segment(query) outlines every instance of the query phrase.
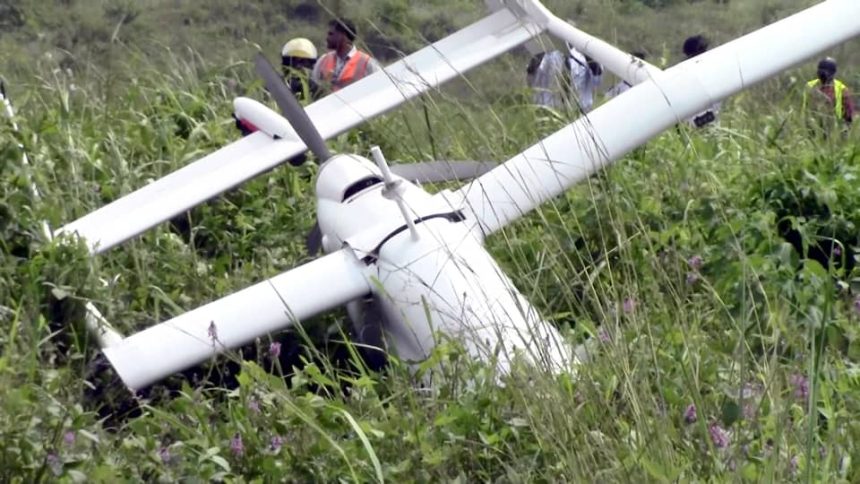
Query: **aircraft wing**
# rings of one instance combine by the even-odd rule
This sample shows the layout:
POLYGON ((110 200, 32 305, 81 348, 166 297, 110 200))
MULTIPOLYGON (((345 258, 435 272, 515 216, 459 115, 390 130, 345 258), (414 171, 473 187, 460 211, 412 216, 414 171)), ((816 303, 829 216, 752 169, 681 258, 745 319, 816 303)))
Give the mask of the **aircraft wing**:
POLYGON ((195 365, 229 349, 238 347, 251 341, 256 337, 274 332, 365 295, 371 290, 359 262, 350 250, 341 250, 318 259, 134 334, 104 348, 103 352, 126 385, 133 390, 140 389, 165 377, 195 365))
POLYGON ((683 120, 707 109, 711 104, 734 94, 860 34, 860 3, 856 0, 828 0, 774 24, 728 43, 646 80, 480 177, 457 192, 477 230, 486 235, 491 234, 547 201, 683 120))
MULTIPOLYGON (((501 9, 479 21, 355 83, 308 106, 307 113, 324 139, 336 136, 448 80, 521 44, 541 32, 542 28, 522 19, 507 9, 501 9)), ((231 144, 59 229, 59 233, 75 233, 84 238, 93 253, 100 253, 261 173, 270 170, 306 149, 303 142, 292 139, 276 140, 258 132, 231 144)))
POLYGON ((300 141, 284 140, 274 140, 263 132, 256 132, 200 159, 59 229, 57 235, 65 233, 75 233, 85 239, 92 253, 101 253, 182 212, 217 195, 257 174, 272 168, 282 161, 286 153, 300 153, 305 147, 300 141))

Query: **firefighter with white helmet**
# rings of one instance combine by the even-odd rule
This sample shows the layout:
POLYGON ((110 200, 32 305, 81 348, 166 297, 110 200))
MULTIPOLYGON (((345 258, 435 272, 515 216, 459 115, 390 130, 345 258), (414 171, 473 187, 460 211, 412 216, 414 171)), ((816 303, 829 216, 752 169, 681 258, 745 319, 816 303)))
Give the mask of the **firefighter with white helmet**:
MULTIPOLYGON (((281 62, 284 81, 297 99, 308 102, 318 97, 319 91, 310 74, 317 61, 317 50, 311 41, 305 38, 293 38, 284 44, 281 51, 281 62)), ((256 131, 257 127, 245 120, 240 118, 234 112, 233 117, 237 127, 244 137, 256 131)), ((306 159, 306 154, 302 153, 288 160, 291 165, 298 166, 303 164, 306 159)))
POLYGON ((317 50, 311 41, 305 38, 295 38, 290 40, 283 46, 282 53, 282 65, 288 65, 289 59, 310 60, 311 67, 316 62, 317 56, 317 50))
POLYGON ((305 38, 295 38, 288 41, 282 48, 282 68, 286 83, 294 94, 300 99, 308 100, 316 97, 317 89, 311 78, 310 73, 317 61, 318 54, 316 48, 312 42, 305 38))

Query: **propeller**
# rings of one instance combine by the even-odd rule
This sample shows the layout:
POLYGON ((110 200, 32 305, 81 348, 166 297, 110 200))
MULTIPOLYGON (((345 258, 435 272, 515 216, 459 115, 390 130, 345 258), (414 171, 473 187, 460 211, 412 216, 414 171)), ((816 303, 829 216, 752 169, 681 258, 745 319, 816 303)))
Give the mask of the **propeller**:
MULTIPOLYGON (((302 140, 317 157, 318 162, 323 162, 331 158, 331 153, 328 149, 324 140, 294 95, 286 85, 281 76, 262 53, 258 53, 255 60, 256 71, 264 81, 266 88, 273 97, 285 117, 302 140)), ((474 162, 470 161, 456 162, 436 161, 434 162, 416 163, 395 165, 391 169, 393 173, 408 180, 420 183, 429 183, 472 179, 492 169, 495 165, 488 162, 474 162)), ((310 255, 320 253, 322 236, 319 227, 316 223, 306 238, 306 245, 310 255)))
MULTIPOLYGON (((284 115, 307 146, 316 156, 321 163, 332 157, 322 137, 309 117, 292 92, 286 85, 281 76, 262 53, 258 53, 255 60, 255 68, 264 81, 265 85, 284 115)), ((488 162, 476 162, 466 161, 460 162, 436 161, 434 162, 416 163, 396 165, 391 167, 393 173, 406 179, 421 183, 466 180, 474 178, 490 170, 496 165, 488 162)))
POLYGON ((257 72, 262 78, 268 91, 272 96, 285 117, 302 140, 317 158, 319 164, 332 157, 323 138, 303 108, 284 82, 281 76, 262 53, 258 53, 255 60, 255 65, 257 72))

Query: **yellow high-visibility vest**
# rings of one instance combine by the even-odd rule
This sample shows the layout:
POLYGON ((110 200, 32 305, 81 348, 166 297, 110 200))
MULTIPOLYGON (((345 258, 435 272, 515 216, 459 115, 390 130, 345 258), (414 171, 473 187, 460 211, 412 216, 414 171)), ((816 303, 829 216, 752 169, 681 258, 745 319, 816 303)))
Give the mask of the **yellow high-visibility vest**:
MULTIPOLYGON (((835 113, 839 120, 844 118, 843 101, 843 96, 846 86, 844 83, 838 80, 834 79, 833 83, 834 89, 835 113)), ((804 94, 803 102, 804 106, 804 110, 806 108, 808 93, 809 90, 816 89, 821 83, 819 79, 813 79, 807 83, 808 90, 804 94)))

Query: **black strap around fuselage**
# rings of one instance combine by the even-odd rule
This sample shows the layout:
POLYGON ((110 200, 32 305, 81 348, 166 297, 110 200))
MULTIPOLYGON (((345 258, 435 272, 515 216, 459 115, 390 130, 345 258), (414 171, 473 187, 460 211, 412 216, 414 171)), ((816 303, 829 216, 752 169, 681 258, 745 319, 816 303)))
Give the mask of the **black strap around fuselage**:
MULTIPOLYGON (((404 224, 391 232, 367 255, 362 258, 362 262, 369 265, 377 261, 382 247, 390 240, 402 232, 408 229, 408 224, 404 224)), ((453 223, 458 223, 464 221, 466 218, 462 211, 458 210, 457 211, 445 213, 428 215, 416 219, 412 222, 417 225, 428 220, 439 218, 443 218, 453 223)))

